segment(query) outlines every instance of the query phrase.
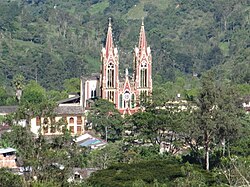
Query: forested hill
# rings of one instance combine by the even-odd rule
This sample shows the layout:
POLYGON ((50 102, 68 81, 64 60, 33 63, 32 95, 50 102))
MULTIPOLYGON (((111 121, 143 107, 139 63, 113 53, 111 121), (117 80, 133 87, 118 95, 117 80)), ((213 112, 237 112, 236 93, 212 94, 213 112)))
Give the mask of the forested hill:
POLYGON ((104 41, 109 17, 112 17, 112 22, 115 41, 119 48, 120 54, 120 64, 125 67, 132 62, 132 55, 133 47, 137 44, 142 16, 144 16, 148 42, 153 50, 153 58, 154 78, 156 82, 175 81, 177 77, 185 77, 194 74, 201 74, 210 69, 215 69, 219 77, 231 80, 239 84, 250 83, 250 0, 139 0, 10 0, 0 0, 0 84, 9 86, 15 74, 23 74, 27 80, 36 80, 44 87, 50 89, 63 89, 62 84, 65 79, 77 77, 99 71, 101 47, 104 41))

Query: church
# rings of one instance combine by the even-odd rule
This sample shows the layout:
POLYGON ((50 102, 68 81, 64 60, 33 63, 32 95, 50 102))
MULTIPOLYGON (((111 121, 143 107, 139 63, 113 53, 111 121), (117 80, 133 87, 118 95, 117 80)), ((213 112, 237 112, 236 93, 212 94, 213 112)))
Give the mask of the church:
POLYGON ((128 69, 125 70, 125 78, 121 78, 119 71, 119 52, 113 41, 111 19, 109 19, 109 23, 108 28, 106 39, 106 45, 102 48, 101 53, 101 70, 100 74, 93 74, 93 76, 88 78, 81 78, 81 92, 82 104, 85 109, 89 108, 91 104, 95 98, 101 98, 106 99, 114 103, 114 105, 119 111, 122 115, 126 114, 130 115, 138 111, 140 107, 140 99, 147 96, 151 95, 152 91, 152 57, 150 48, 147 44, 146 35, 144 27, 144 22, 143 20, 140 29, 138 46, 134 47, 133 60, 133 72, 128 72, 128 69))
MULTIPOLYGON (((54 111, 56 116, 52 119, 45 118, 44 116, 38 116, 30 120, 30 130, 37 135, 41 132, 44 135, 58 135, 62 133, 62 129, 57 129, 51 125, 52 121, 57 122, 61 120, 67 123, 67 128, 73 136, 85 134, 86 117, 85 113, 90 109, 92 103, 99 98, 106 99, 114 103, 114 105, 122 115, 132 115, 140 109, 140 103, 141 99, 151 95, 152 91, 152 59, 150 47, 147 46, 146 34, 143 20, 140 29, 138 46, 134 47, 133 60, 133 72, 128 72, 127 68, 124 76, 119 76, 121 75, 119 67, 119 52, 113 41, 111 20, 109 19, 108 29, 106 39, 106 44, 101 51, 101 69, 100 73, 94 74, 90 77, 86 78, 82 77, 81 82, 80 94, 70 94, 68 98, 62 100, 57 102, 57 106, 54 111)), ((0 117, 17 111, 18 106, 9 107, 3 106, 0 109, 0 117)), ((23 127, 25 124, 25 120, 22 120, 23 124, 23 127)))

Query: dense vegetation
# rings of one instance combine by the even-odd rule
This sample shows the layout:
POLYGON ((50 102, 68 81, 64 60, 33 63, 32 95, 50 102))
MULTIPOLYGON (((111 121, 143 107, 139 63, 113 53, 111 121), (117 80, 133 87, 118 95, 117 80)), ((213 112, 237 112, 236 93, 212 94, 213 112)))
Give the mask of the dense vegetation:
MULTIPOLYGON (((0 1, 0 39, 0 63, 0 80, 1 84, 8 87, 16 74, 22 74, 26 80, 36 80, 44 87, 48 89, 64 89, 63 84, 64 79, 77 78, 86 76, 92 72, 98 72, 100 64, 99 55, 101 47, 105 40, 108 17, 112 17, 113 25, 114 39, 119 48, 120 54, 121 66, 131 67, 133 52, 133 47, 137 44, 141 17, 145 17, 145 22, 148 41, 153 51, 153 68, 155 82, 162 83, 169 81, 175 82, 180 76, 186 78, 192 75, 201 74, 208 69, 216 69, 218 78, 227 79, 239 84, 249 83, 250 79, 249 54, 250 47, 249 34, 249 0, 216 1, 202 0, 197 1, 177 0, 158 0, 154 1, 142 0, 131 1, 95 0, 80 1, 68 0, 20 0, 6 1, 0 1)), ((189 88, 190 84, 185 86, 189 88)))
MULTIPOLYGON (((212 176, 212 173, 208 173, 202 170, 198 167, 187 164, 186 165, 181 163, 176 160, 166 159, 162 160, 155 160, 143 161, 133 164, 120 164, 114 165, 106 169, 96 173, 89 179, 94 185, 110 186, 129 186, 127 187, 134 186, 146 186, 159 185, 163 183, 167 186, 179 186, 183 185, 183 179, 189 175, 195 175, 195 172, 199 173, 200 177, 204 179, 203 184, 208 185, 216 185, 220 179, 215 178, 219 176, 212 176)), ((196 185, 194 181, 188 181, 191 183, 193 182, 193 185, 196 185)), ((221 181, 225 178, 221 177, 221 181)), ((198 185, 200 183, 196 183, 198 185)))
MULTIPOLYGON (((22 166, 27 168, 32 167, 32 172, 24 177, 15 175, 4 169, 0 169, 0 185, 11 186, 133 186, 249 186, 250 144, 250 118, 242 110, 242 97, 250 94, 250 23, 250 0, 153 0, 77 0, 2 0, 0 4, 0 105, 20 105, 17 113, 1 120, 10 124, 13 131, 3 134, 0 140, 0 147, 15 147, 18 151, 18 158, 22 166), (92 151, 75 145, 68 131, 49 140, 40 134, 36 138, 29 130, 30 118, 37 116, 52 118, 55 102, 65 97, 67 92, 79 92, 79 77, 99 71, 100 62, 99 55, 101 46, 105 41, 108 17, 112 17, 114 42, 119 46, 121 67, 132 67, 133 55, 133 47, 137 44, 141 20, 144 16, 148 42, 152 48, 154 89, 153 94, 144 104, 144 110, 130 116, 121 117, 118 111, 114 109, 112 104, 104 100, 97 100, 88 114, 88 123, 98 135, 110 143, 104 148, 92 151), (92 167, 101 169, 84 182, 68 183, 68 179, 72 176, 74 167, 92 167), (189 101, 181 113, 178 105, 169 107, 167 101, 174 98, 178 92, 189 101), (27 127, 16 126, 13 120, 26 119, 27 127), (161 148, 167 142, 169 147, 167 152, 162 153, 161 148), (22 90, 22 96, 18 96, 22 90)), ((65 125, 63 121, 51 124, 57 128, 65 125)))

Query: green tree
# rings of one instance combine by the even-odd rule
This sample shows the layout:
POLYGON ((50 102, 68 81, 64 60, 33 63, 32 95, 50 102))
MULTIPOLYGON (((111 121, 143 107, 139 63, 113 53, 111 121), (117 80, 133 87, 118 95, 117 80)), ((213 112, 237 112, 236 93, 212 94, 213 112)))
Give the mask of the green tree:
POLYGON ((24 178, 22 176, 15 174, 14 174, 10 171, 8 169, 2 168, 0 170, 0 186, 3 187, 9 186, 16 187, 25 186, 24 178))
POLYGON ((238 98, 234 92, 232 88, 226 87, 220 84, 216 84, 213 74, 208 74, 203 76, 202 83, 202 87, 196 101, 196 108, 191 109, 189 116, 190 117, 186 124, 184 135, 186 134, 185 140, 190 146, 194 151, 198 153, 199 148, 203 146, 205 154, 204 158, 206 170, 209 170, 210 166, 209 155, 215 148, 219 148, 221 144, 225 148, 225 144, 231 139, 237 136, 241 127, 240 118, 242 115, 242 111, 239 107, 238 98))
POLYGON ((94 186, 103 186, 118 187, 123 186, 127 187, 134 186, 160 186, 164 187, 169 186, 171 187, 180 185, 181 186, 185 186, 185 179, 187 186, 195 186, 200 184, 204 184, 201 186, 211 186, 221 184, 221 181, 217 180, 218 175, 214 173, 209 173, 196 166, 193 166, 189 164, 183 164, 173 158, 166 158, 168 159, 160 160, 154 159, 150 160, 146 160, 128 164, 121 163, 112 165, 106 169, 98 171, 92 174, 88 180, 88 182, 94 186), (191 179, 191 181, 187 180, 191 179))
POLYGON ((222 166, 220 170, 219 171, 224 175, 230 186, 249 186, 250 184, 250 176, 249 171, 250 159, 249 155, 248 157, 243 157, 231 156, 228 158, 223 158, 222 161, 222 166))
POLYGON ((25 119, 26 121, 27 126, 29 129, 30 121, 31 119, 38 116, 46 118, 50 118, 54 117, 54 109, 56 105, 55 101, 51 100, 46 93, 45 89, 37 83, 34 81, 29 81, 31 82, 25 86, 20 102, 20 104, 16 113, 15 120, 21 120, 25 119))
POLYGON ((123 119, 121 115, 117 109, 116 110, 114 104, 106 100, 102 99, 98 99, 91 108, 89 114, 88 112, 87 118, 88 122, 96 132, 100 134, 101 138, 102 138, 109 141, 114 141, 122 139, 123 125, 123 119))
POLYGON ((156 106, 153 102, 152 105, 147 107, 145 111, 140 111, 132 115, 126 125, 126 128, 130 133, 127 138, 128 141, 133 144, 137 144, 138 143, 143 145, 150 144, 158 147, 163 144, 169 144, 169 152, 173 153, 173 154, 177 153, 180 149, 183 143, 184 143, 178 134, 183 131, 182 120, 185 119, 184 116, 185 112, 179 111, 179 106, 175 106, 166 104, 162 107, 156 106))
POLYGON ((64 89, 65 89, 67 93, 73 92, 77 93, 80 92, 80 79, 78 78, 70 78, 72 79, 68 79, 64 80, 64 85, 63 83, 64 89))
POLYGON ((101 149, 92 150, 88 156, 88 167, 93 167, 102 169, 106 169, 107 167, 111 166, 111 164, 120 162, 122 161, 123 153, 122 147, 123 147, 122 143, 121 142, 117 142, 113 143, 110 143, 103 148, 101 149))
POLYGON ((2 87, 0 87, 0 105, 6 105, 6 100, 8 97, 6 90, 2 87))
POLYGON ((21 98, 21 104, 26 103, 34 104, 38 104, 44 101, 46 97, 46 92, 44 88, 34 81, 29 81, 31 82, 27 84, 24 89, 23 94, 21 98))

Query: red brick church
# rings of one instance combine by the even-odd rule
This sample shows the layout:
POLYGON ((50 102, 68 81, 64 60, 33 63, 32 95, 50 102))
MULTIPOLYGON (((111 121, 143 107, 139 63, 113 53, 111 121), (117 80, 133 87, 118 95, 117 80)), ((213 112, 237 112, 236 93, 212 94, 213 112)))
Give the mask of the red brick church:
POLYGON ((128 69, 126 69, 125 78, 120 78, 119 67, 119 52, 113 41, 111 20, 109 20, 108 30, 107 34, 106 43, 105 47, 102 48, 101 53, 101 72, 87 79, 82 79, 82 93, 83 103, 84 107, 88 107, 90 101, 95 98, 99 97, 110 101, 114 103, 115 107, 119 110, 121 114, 132 114, 136 112, 140 107, 139 101, 142 97, 150 95, 152 92, 152 59, 150 47, 147 46, 146 34, 144 27, 144 22, 142 21, 139 37, 138 45, 134 49, 134 54, 133 72, 128 72, 128 69))

